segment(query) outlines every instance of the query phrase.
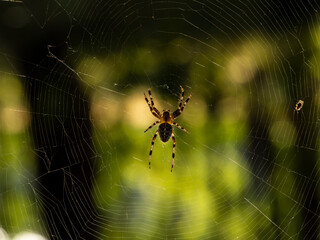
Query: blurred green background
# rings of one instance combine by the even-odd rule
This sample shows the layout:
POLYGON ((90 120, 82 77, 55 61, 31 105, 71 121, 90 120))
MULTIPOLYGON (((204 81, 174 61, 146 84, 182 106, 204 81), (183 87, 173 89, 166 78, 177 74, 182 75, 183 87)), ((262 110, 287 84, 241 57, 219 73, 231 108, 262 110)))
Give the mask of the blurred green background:
POLYGON ((0 51, 0 239, 156 239, 319 239, 319 106, 319 45, 320 28, 317 2, 239 1, 191 1, 81 1, 1 2, 0 51), (181 116, 175 121, 189 130, 190 135, 174 127, 176 142, 175 166, 171 174, 172 140, 164 144, 157 138, 153 150, 151 169, 148 169, 148 157, 152 139, 157 127, 143 133, 146 128, 157 120, 150 112, 143 95, 151 86, 156 108, 173 110, 177 109, 181 84, 184 88, 186 97, 192 92, 192 97, 181 116), (301 111, 295 111, 297 100, 304 100, 301 111))

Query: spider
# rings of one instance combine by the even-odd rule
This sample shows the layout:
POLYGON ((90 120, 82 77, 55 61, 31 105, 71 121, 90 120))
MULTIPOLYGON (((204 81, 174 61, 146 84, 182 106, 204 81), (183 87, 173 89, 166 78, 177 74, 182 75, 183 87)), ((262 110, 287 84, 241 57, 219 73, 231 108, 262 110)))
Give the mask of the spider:
POLYGON ((172 121, 175 119, 182 113, 185 107, 190 99, 192 95, 191 93, 188 98, 183 103, 184 94, 184 90, 182 86, 180 86, 181 90, 181 93, 179 101, 178 109, 171 114, 169 110, 165 110, 161 113, 154 105, 153 99, 151 93, 151 86, 148 90, 149 98, 150 98, 150 102, 144 93, 144 96, 146 101, 149 107, 152 114, 160 120, 155 122, 147 128, 144 132, 146 132, 154 126, 160 124, 158 129, 155 134, 152 140, 151 147, 149 154, 149 170, 151 167, 151 159, 154 143, 158 134, 159 134, 161 141, 165 143, 172 137, 173 145, 172 160, 171 173, 174 165, 175 153, 175 139, 173 131, 172 126, 173 125, 186 132, 189 133, 186 129, 172 121))

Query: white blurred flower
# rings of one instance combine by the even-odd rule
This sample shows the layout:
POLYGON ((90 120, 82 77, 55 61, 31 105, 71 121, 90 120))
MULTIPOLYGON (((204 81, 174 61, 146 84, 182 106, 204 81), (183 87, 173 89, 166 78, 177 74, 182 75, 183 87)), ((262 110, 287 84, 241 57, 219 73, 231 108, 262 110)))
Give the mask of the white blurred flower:
POLYGON ((36 233, 28 232, 23 232, 21 233, 20 233, 14 236, 12 240, 47 240, 47 239, 40 235, 36 233))
POLYGON ((3 240, 9 240, 9 236, 7 235, 6 231, 3 231, 5 230, 0 227, 0 239, 3 240))

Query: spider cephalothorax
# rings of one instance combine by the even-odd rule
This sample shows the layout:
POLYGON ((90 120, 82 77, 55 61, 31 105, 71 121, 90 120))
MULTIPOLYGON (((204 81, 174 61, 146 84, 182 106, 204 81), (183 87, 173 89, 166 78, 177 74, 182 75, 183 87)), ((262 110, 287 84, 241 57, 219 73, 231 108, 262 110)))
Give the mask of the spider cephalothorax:
POLYGON ((145 94, 144 93, 145 99, 149 107, 152 114, 160 120, 155 122, 146 129, 145 132, 147 131, 157 124, 160 124, 158 129, 155 134, 152 140, 151 147, 149 154, 149 168, 151 168, 151 157, 154 143, 158 133, 162 142, 167 142, 172 136, 173 146, 172 160, 171 173, 174 165, 175 151, 175 139, 172 126, 173 125, 186 132, 189 133, 188 131, 181 126, 174 122, 172 121, 176 118, 182 113, 186 105, 190 99, 192 95, 190 94, 188 98, 187 98, 185 102, 183 102, 184 94, 184 90, 181 85, 180 87, 181 89, 181 93, 179 101, 178 109, 176 110, 171 114, 169 110, 165 110, 161 113, 154 105, 150 87, 148 90, 150 101, 149 103, 149 101, 145 94))

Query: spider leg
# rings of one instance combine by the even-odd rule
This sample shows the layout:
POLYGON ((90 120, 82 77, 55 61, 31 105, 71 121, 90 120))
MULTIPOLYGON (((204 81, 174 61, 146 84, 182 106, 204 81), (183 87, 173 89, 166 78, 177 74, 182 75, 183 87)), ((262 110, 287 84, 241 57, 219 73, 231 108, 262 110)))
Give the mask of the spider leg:
POLYGON ((158 112, 161 113, 157 110, 158 111, 153 110, 156 108, 153 108, 150 104, 148 99, 144 93, 144 95, 145 99, 149 107, 151 112, 155 117, 160 118, 161 114, 158 114, 158 112))
POLYGON ((184 103, 181 109, 181 113, 183 111, 188 102, 192 96, 192 95, 191 93, 184 103))
POLYGON ((174 164, 175 154, 175 139, 173 131, 172 133, 172 137, 173 145, 172 160, 171 172, 172 172, 174 164))
POLYGON ((158 130, 157 130, 152 140, 151 147, 149 154, 149 169, 151 169, 151 159, 154 143, 155 142, 158 132, 158 130))
POLYGON ((182 86, 180 84, 181 91, 181 95, 180 96, 178 109, 182 109, 181 108, 183 102, 184 94, 184 90, 182 86))
POLYGON ((159 110, 154 106, 153 98, 151 92, 151 86, 148 90, 149 97, 151 102, 151 106, 154 111, 160 116, 161 116, 161 114, 159 110))
POLYGON ((155 122, 147 128, 144 132, 144 133, 150 129, 157 124, 161 123, 159 122, 161 121, 157 121, 155 122))
POLYGON ((178 124, 174 122, 171 123, 180 129, 188 133, 190 133, 190 132, 178 124))
POLYGON ((178 109, 174 111, 172 115, 174 120, 176 118, 183 112, 183 111, 188 102, 192 96, 192 94, 189 95, 189 96, 183 104, 183 105, 180 109, 180 103, 178 109))
POLYGON ((159 110, 155 107, 153 107, 153 109, 159 116, 160 119, 161 115, 161 114, 159 110))

